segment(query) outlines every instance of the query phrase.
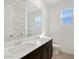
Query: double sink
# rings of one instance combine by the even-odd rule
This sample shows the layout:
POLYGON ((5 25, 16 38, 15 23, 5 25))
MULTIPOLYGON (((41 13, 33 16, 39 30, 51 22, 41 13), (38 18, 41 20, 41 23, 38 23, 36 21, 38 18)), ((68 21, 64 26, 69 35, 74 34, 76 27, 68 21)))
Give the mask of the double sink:
POLYGON ((11 45, 5 48, 8 52, 9 54, 13 56, 14 55, 20 54, 20 53, 24 51, 28 52, 33 51, 30 49, 35 49, 35 48, 40 46, 45 43, 43 42, 46 42, 46 39, 48 42, 48 39, 44 38, 40 39, 41 38, 36 38, 34 39, 27 40, 21 41, 16 41, 11 45))
POLYGON ((28 50, 34 47, 39 46, 41 45, 42 39, 31 39, 33 40, 20 41, 14 42, 11 46, 7 47, 6 48, 10 54, 15 55, 25 50, 25 49, 29 49, 28 50))

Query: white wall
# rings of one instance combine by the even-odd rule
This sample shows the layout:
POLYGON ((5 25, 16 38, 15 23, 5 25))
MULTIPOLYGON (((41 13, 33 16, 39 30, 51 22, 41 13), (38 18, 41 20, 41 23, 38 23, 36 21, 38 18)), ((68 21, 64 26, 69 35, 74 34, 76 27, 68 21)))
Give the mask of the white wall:
POLYGON ((74 30, 73 26, 74 28, 73 24, 66 25, 62 23, 62 21, 60 17, 60 13, 61 9, 72 7, 73 7, 73 2, 71 1, 65 1, 67 2, 63 2, 59 4, 57 4, 49 8, 49 35, 53 37, 54 38, 54 42, 60 45, 61 46, 61 50, 71 54, 74 54, 74 30))

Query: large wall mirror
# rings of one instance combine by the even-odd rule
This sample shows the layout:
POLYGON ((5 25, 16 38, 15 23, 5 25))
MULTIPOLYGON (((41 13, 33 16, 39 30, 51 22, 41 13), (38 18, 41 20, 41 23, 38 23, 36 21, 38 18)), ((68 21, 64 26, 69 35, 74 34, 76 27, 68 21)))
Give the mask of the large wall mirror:
POLYGON ((4 7, 5 11, 4 9, 5 14, 3 15, 5 15, 4 18, 5 18, 4 23, 5 31, 4 29, 5 38, 6 40, 13 39, 17 38, 28 37, 41 34, 42 32, 42 10, 41 10, 38 8, 33 4, 26 0, 6 0, 4 1, 5 5, 4 7))
POLYGON ((26 34, 28 37, 31 36, 37 35, 41 34, 42 30, 42 11, 35 6, 31 3, 27 1, 26 2, 26 12, 25 10, 26 14, 26 17, 25 15, 26 19, 26 24, 25 22, 26 26, 26 34))

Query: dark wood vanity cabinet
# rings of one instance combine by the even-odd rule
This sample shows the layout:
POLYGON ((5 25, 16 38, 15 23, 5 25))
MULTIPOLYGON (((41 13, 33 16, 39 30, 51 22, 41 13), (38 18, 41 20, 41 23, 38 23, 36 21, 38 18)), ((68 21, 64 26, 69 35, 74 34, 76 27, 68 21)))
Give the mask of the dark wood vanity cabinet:
POLYGON ((50 40, 50 41, 46 43, 32 52, 31 53, 27 55, 20 59, 51 59, 52 55, 52 40, 50 40))
POLYGON ((50 41, 45 44, 44 44, 42 48, 43 48, 43 52, 42 50, 43 56, 42 54, 43 58, 44 59, 51 59, 52 55, 52 40, 50 41))
POLYGON ((41 53, 42 49, 40 48, 39 48, 35 50, 34 51, 27 55, 20 59, 42 59, 42 51, 41 53))

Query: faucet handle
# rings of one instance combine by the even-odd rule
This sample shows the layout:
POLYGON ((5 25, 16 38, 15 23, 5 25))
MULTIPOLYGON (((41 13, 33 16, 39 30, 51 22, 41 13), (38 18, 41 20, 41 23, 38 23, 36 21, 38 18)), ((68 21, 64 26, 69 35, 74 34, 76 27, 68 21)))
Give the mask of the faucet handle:
POLYGON ((10 35, 10 37, 13 37, 13 35, 10 35))

